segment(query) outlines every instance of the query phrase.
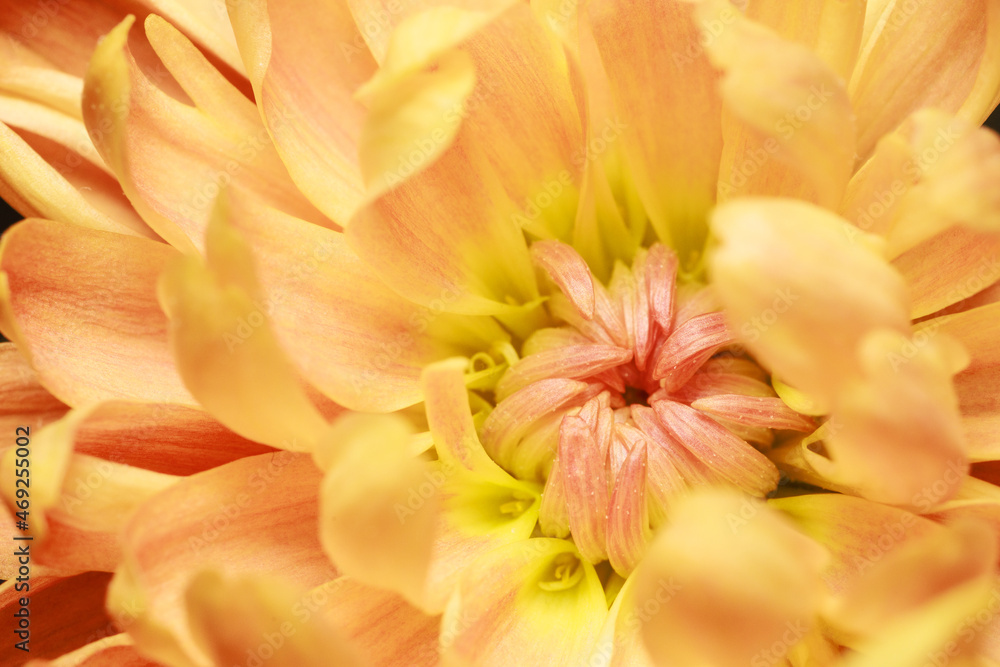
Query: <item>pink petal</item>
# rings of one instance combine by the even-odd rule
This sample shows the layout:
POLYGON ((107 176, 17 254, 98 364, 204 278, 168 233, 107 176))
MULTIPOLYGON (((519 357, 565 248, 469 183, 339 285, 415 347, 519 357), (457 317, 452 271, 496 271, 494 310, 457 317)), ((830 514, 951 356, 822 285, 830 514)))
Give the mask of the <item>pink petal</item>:
POLYGON ((570 246, 561 242, 542 240, 531 245, 530 252, 533 262, 545 270, 552 279, 585 319, 592 319, 594 314, 594 286, 590 270, 583 258, 570 246))

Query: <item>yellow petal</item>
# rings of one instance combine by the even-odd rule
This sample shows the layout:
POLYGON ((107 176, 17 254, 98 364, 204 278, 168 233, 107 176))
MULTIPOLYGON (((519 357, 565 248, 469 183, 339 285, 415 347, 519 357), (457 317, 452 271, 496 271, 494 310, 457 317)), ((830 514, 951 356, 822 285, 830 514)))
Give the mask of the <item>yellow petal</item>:
POLYGON ((160 295, 164 309, 171 321, 171 343, 180 373, 190 391, 210 413, 240 435, 265 444, 295 451, 310 451, 316 444, 327 422, 309 400, 298 376, 281 349, 271 329, 265 305, 260 305, 260 295, 247 244, 230 225, 228 207, 224 196, 219 199, 207 232, 207 267, 199 258, 187 256, 175 263, 161 278, 160 295))
POLYGON ((785 39, 805 45, 812 50, 843 80, 849 80, 855 62, 862 37, 866 12, 866 2, 862 0, 808 0, 790 5, 777 0, 755 0, 748 5, 746 13, 747 17, 772 29, 785 39))
POLYGON ((396 415, 349 415, 340 419, 321 444, 319 456, 327 470, 321 492, 320 536, 325 551, 340 570, 364 583, 397 592, 418 605, 423 601, 428 566, 439 507, 438 493, 433 493, 415 510, 408 508, 408 496, 431 479, 429 465, 410 454, 412 428, 404 418, 396 415))
POLYGON ((295 184, 328 218, 344 227, 361 201, 363 189, 357 157, 359 135, 366 108, 352 97, 355 90, 375 72, 375 65, 345 1, 311 2, 291 11, 263 0, 248 0, 226 4, 260 112, 269 135, 295 184))
MULTIPOLYGON (((831 553, 831 558, 823 573, 823 580, 832 593, 842 593, 854 587, 860 577, 876 564, 912 540, 940 532, 941 528, 933 522, 906 510, 884 505, 858 497, 835 493, 801 495, 770 500, 768 504, 790 516, 805 533, 824 546, 831 553)), ((919 508, 925 512, 932 505, 926 504, 919 508)))
POLYGON ((185 596, 189 616, 195 639, 216 664, 235 664, 253 658, 276 667, 319 667, 331 664, 352 667, 366 665, 339 632, 318 617, 310 616, 302 620, 303 601, 309 598, 307 589, 291 586, 281 579, 259 575, 226 580, 219 572, 204 571, 192 579, 185 596))
MULTIPOLYGON (((866 34, 849 88, 853 105, 857 112, 858 153, 862 161, 870 156, 879 138, 891 131, 917 108, 932 107, 951 112, 959 111, 972 92, 987 45, 990 0, 972 0, 958 4, 945 0, 934 0, 917 4, 897 2, 883 3, 884 9, 866 34)), ((972 114, 978 117, 984 110, 978 110, 972 114)))
MULTIPOLYGON (((726 73, 720 89, 727 113, 723 118, 724 145, 719 176, 719 198, 723 201, 739 195, 779 195, 805 199, 832 209, 840 202, 854 164, 854 135, 853 112, 841 79, 817 56, 801 45, 788 42, 740 17, 717 36, 706 35, 707 50, 714 63, 726 73)), ((701 14, 704 22, 734 10, 726 3, 706 3, 701 14)))
POLYGON ((146 222, 169 243, 187 252, 200 247, 215 198, 220 190, 229 186, 253 204, 273 207, 322 224, 330 224, 296 189, 270 142, 256 109, 182 34, 161 19, 147 19, 147 32, 169 75, 176 79, 193 103, 189 105, 171 96, 142 73, 127 43, 132 21, 130 17, 117 26, 97 47, 88 70, 83 97, 84 121, 101 156, 115 173, 125 193, 146 222))
POLYGON ((444 666, 471 664, 502 667, 515 660, 523 664, 583 665, 608 615, 603 588, 592 565, 582 560, 570 542, 548 538, 532 538, 497 549, 479 559, 463 573, 460 585, 444 614, 441 633, 444 666))
POLYGON ((369 665, 403 665, 415 667, 439 667, 438 652, 440 616, 429 615, 414 607, 399 595, 383 589, 367 586, 349 577, 340 577, 311 590, 303 601, 304 609, 299 610, 300 616, 308 617, 316 612, 346 635, 369 665))
POLYGON ((856 347, 867 331, 880 326, 906 332, 909 328, 905 286, 899 275, 876 253, 864 245, 864 235, 834 215, 808 204, 780 200, 748 199, 723 205, 715 211, 711 226, 722 242, 711 261, 714 287, 736 331, 758 358, 785 381, 827 407, 847 380, 860 373, 856 347))
MULTIPOLYGON (((677 249, 682 265, 689 271, 702 250, 707 233, 703 220, 714 201, 722 139, 719 124, 722 103, 716 89, 720 74, 711 65, 701 44, 701 27, 695 18, 697 4, 676 0, 623 3, 612 0, 603 0, 588 4, 589 20, 607 74, 616 115, 614 128, 621 141, 632 180, 659 238, 677 249)), ((723 30, 740 13, 734 8, 724 16, 714 17, 706 29, 723 30)))
POLYGON ((683 667, 710 664, 716 667, 733 667, 768 659, 777 644, 789 649, 807 634, 821 599, 819 574, 827 554, 823 548, 795 529, 789 521, 765 505, 733 491, 709 490, 677 503, 669 526, 656 538, 636 575, 635 605, 647 649, 657 662, 683 667), (673 588, 672 595, 663 600, 665 582, 673 588))

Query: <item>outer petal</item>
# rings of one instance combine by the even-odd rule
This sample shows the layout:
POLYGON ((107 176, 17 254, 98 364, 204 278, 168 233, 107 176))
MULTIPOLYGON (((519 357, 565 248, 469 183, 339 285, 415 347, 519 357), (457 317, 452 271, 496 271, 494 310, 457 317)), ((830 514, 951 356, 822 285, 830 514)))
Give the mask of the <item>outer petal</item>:
POLYGON ((794 529, 788 521, 765 506, 730 491, 708 491, 677 506, 670 525, 655 540, 637 575, 635 606, 636 610, 654 609, 653 613, 640 615, 646 647, 656 661, 681 667, 709 664, 719 667, 734 667, 766 659, 772 646, 791 628, 797 640, 805 636, 820 601, 819 572, 826 555, 820 546, 794 529), (657 599, 665 582, 676 585, 674 594, 665 604, 657 599))
POLYGON ((307 456, 284 452, 240 460, 186 479, 144 504, 124 531, 125 559, 109 589, 108 608, 119 622, 126 624, 142 653, 162 662, 207 666, 211 663, 191 639, 181 597, 195 569, 216 566, 235 576, 244 573, 281 573, 293 583, 313 587, 331 579, 335 574, 321 548, 316 531, 308 528, 317 525, 319 473, 307 456))
POLYGON ((308 616, 303 621, 301 612, 309 594, 304 588, 289 586, 287 582, 258 575, 227 581, 218 572, 204 571, 192 579, 185 596, 194 638, 216 664, 235 664, 248 659, 247 654, 276 667, 321 667, 332 664, 354 667, 366 664, 339 633, 320 617, 308 616))
POLYGON ((463 574, 462 581, 442 620, 443 665, 469 664, 506 666, 512 663, 573 665, 584 664, 605 620, 607 609, 602 586, 592 566, 580 560, 572 543, 548 538, 534 538, 498 549, 481 558, 463 574))
POLYGON ((402 665, 412 665, 416 667, 434 667, 438 665, 438 639, 441 616, 430 616, 412 606, 397 594, 385 590, 364 585, 349 577, 340 577, 311 590, 297 610, 299 618, 307 620, 317 614, 348 637, 360 656, 376 667, 402 665))
POLYGON ((135 649, 130 637, 125 632, 105 637, 92 642, 52 660, 39 660, 26 663, 26 667, 157 667, 158 664, 140 656, 135 649))
POLYGON ((13 433, 17 426, 24 426, 30 429, 39 429, 44 425, 62 416, 69 409, 63 403, 49 393, 39 382, 37 375, 13 343, 0 343, 0 427, 6 432, 13 433))
MULTIPOLYGON (((724 147, 720 165, 719 198, 726 199, 745 194, 784 196, 806 199, 828 208, 835 208, 840 201, 852 172, 854 160, 854 115, 842 79, 818 57, 801 45, 790 43, 740 17, 724 28, 718 37, 706 32, 707 49, 714 62, 727 73, 720 90, 728 112, 723 118, 724 147)), ((716 12, 702 11, 703 22, 711 21, 716 12)), ((722 15, 736 11, 727 3, 717 3, 724 7, 722 15)))
POLYGON ((909 329, 905 286, 897 273, 876 253, 857 241, 864 238, 840 218, 812 206, 788 201, 757 199, 729 203, 716 210, 712 221, 713 229, 723 242, 711 261, 714 287, 732 320, 733 326, 754 353, 782 379, 827 405, 846 380, 859 373, 856 347, 865 333, 876 327, 888 327, 904 333, 909 329))
POLYGON ((313 0, 290 11, 264 0, 250 1, 226 4, 265 125, 294 182, 326 216, 344 226, 361 201, 364 190, 357 155, 365 109, 352 95, 374 72, 376 67, 345 2, 341 0, 313 0))
POLYGON ((228 207, 221 197, 207 231, 207 264, 196 257, 186 257, 172 266, 160 280, 160 294, 164 309, 171 320, 171 341, 179 371, 189 388, 207 410, 236 432, 255 441, 293 451, 310 451, 315 447, 327 423, 309 399, 300 379, 278 344, 267 317, 254 300, 260 297, 249 248, 228 221, 228 207))
POLYGON ((275 211, 237 211, 233 218, 255 253, 256 269, 276 335, 305 378, 333 400, 352 409, 371 411, 391 411, 421 401, 420 372, 430 362, 458 354, 473 354, 506 335, 496 323, 445 315, 442 311, 458 296, 455 292, 442 293, 429 309, 414 305, 386 288, 347 245, 344 236, 275 211), (484 332, 484 342, 476 332, 484 332))
MULTIPOLYGON (((75 0, 54 6, 38 2, 22 2, 7 0, 0 5, 0 30, 8 40, 31 50, 38 62, 82 78, 88 60, 98 42, 130 12, 143 20, 151 12, 161 15, 181 29, 215 60, 231 65, 230 75, 237 79, 240 65, 231 28, 225 20, 224 0, 144 0, 108 3, 97 0, 75 0)), ((147 47, 140 52, 145 64, 151 64, 152 54, 147 47)))
POLYGON ((970 458, 974 461, 1000 460, 1000 394, 997 389, 997 379, 1000 374, 1000 354, 995 343, 997 322, 1000 315, 1000 304, 994 303, 958 314, 928 321, 917 333, 930 339, 942 334, 955 338, 966 348, 971 359, 970 366, 953 378, 970 458))
MULTIPOLYGON (((626 3, 603 0, 588 5, 590 23, 611 86, 611 94, 622 128, 622 140, 632 179, 660 239, 678 249, 683 265, 689 268, 692 253, 700 253, 707 233, 702 221, 715 199, 715 186, 722 140, 719 124, 721 101, 715 87, 719 78, 700 45, 700 30, 695 18, 697 4, 675 0, 626 3)), ((728 15, 716 19, 723 29, 722 19, 734 20, 739 13, 733 7, 728 15)))
POLYGON ((3 302, 0 319, 4 333, 18 343, 48 389, 68 404, 77 406, 106 399, 134 399, 155 402, 195 403, 174 370, 167 343, 167 323, 155 298, 155 280, 176 252, 162 243, 49 221, 29 220, 9 230, 0 245, 0 296, 3 302))
POLYGON ((184 251, 200 248, 213 202, 221 187, 228 187, 256 205, 273 206, 299 216, 322 223, 326 220, 297 191, 275 152, 251 102, 232 86, 187 39, 163 20, 152 17, 147 21, 147 35, 170 73, 194 103, 190 106, 167 94, 142 74, 126 42, 132 19, 126 19, 101 42, 91 61, 84 90, 84 118, 94 143, 119 180, 125 192, 144 220, 168 242, 184 251))
POLYGON ((855 587, 860 577, 876 564, 912 540, 940 532, 941 528, 931 521, 905 510, 876 503, 862 498, 836 493, 812 494, 769 500, 768 504, 790 516, 807 534, 826 548, 832 556, 823 573, 823 579, 830 591, 836 594, 845 593, 855 587))
POLYGON ((854 589, 827 610, 825 617, 840 641, 858 649, 858 653, 846 662, 852 667, 885 664, 886 660, 904 660, 903 664, 918 664, 960 635, 964 638, 959 652, 971 649, 964 630, 976 615, 987 607, 990 590, 995 585, 996 533, 984 524, 966 519, 956 523, 947 530, 912 541, 873 567, 854 589))
POLYGON ((867 335, 858 345, 858 355, 862 368, 862 376, 845 388, 835 407, 824 442, 834 463, 819 472, 873 500, 913 508, 921 491, 948 477, 943 494, 946 499, 953 494, 969 466, 957 400, 951 381, 955 360, 964 361, 962 352, 954 348, 954 340, 923 341, 920 347, 898 333, 881 330, 867 335), (956 478, 945 474, 953 468, 964 472, 956 478), (899 467, 905 461, 905 470, 899 467))
MULTIPOLYGON (((76 224, 97 229, 154 238, 156 234, 146 226, 120 193, 120 188, 113 177, 85 161, 75 152, 63 150, 61 156, 53 143, 35 137, 34 146, 21 135, 6 125, 0 123, 0 192, 6 201, 27 217, 42 217, 76 224)), ((85 137, 86 146, 90 145, 90 139, 85 137)))
MULTIPOLYGON (((459 296, 447 310, 470 313, 495 313, 536 299, 537 291, 522 233, 522 226, 541 236, 568 237, 579 186, 579 168, 570 163, 583 142, 579 116, 567 72, 568 65, 558 43, 535 19, 528 6, 518 3, 472 33, 476 20, 461 21, 462 30, 424 44, 421 15, 413 17, 393 34, 399 46, 390 50, 385 68, 400 75, 378 82, 373 95, 391 95, 422 80, 434 88, 453 82, 425 76, 444 61, 471 59, 478 82, 464 102, 433 118, 452 124, 462 119, 454 138, 436 122, 413 134, 392 171, 381 179, 398 185, 361 210, 346 232, 360 255, 397 291, 418 303, 429 304, 449 291, 459 296), (448 141, 452 144, 431 164, 431 157, 448 141)), ((374 115, 370 124, 400 123, 407 117, 374 115)), ((366 126, 365 134, 400 131, 387 127, 366 126)))
MULTIPOLYGON (((20 664, 27 658, 53 658, 82 646, 97 637, 120 632, 119 628, 114 628, 103 607, 103 601, 109 578, 106 573, 86 573, 71 577, 31 576, 28 591, 14 579, 7 581, 0 589, 0 611, 8 620, 10 638, 1 655, 6 664, 20 664), (27 610, 30 628, 27 637, 19 637, 15 631, 19 625, 15 616, 22 608, 27 610), (14 648, 15 643, 28 639, 29 653, 14 648), (30 601, 23 608, 20 602, 25 596, 30 601)), ((15 543, 19 546, 26 543, 15 543)))
MULTIPOLYGON (((888 3, 872 29, 867 32, 849 88, 853 105, 858 115, 858 152, 861 159, 869 157, 878 139, 892 130, 913 111, 922 107, 935 107, 951 112, 958 111, 973 91, 987 42, 990 0, 973 0, 958 4, 944 0, 921 3, 917 5, 896 2, 888 3)), ((970 113, 978 124, 985 109, 978 109, 970 113)))
POLYGON ((803 44, 816 52, 830 68, 844 80, 849 79, 855 63, 863 33, 867 3, 863 0, 808 0, 791 5, 775 0, 753 0, 747 4, 746 13, 748 17, 769 27, 785 39, 803 44))

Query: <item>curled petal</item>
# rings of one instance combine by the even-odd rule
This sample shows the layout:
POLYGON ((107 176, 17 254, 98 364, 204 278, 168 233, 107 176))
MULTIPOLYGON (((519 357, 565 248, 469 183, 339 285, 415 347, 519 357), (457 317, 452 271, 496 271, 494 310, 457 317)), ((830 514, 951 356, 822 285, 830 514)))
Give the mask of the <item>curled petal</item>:
POLYGON ((263 138, 270 137, 296 186, 331 220, 344 227, 362 200, 364 191, 357 157, 364 112, 364 105, 353 97, 355 92, 374 72, 376 66, 352 18, 346 2, 311 2, 299 6, 300 11, 287 11, 264 0, 246 0, 226 4, 243 62, 246 67, 260 114, 267 130, 263 138))
POLYGON ((662 424, 683 446, 694 454, 700 461, 729 482, 751 494, 762 496, 777 487, 779 473, 772 463, 762 454, 709 417, 685 405, 671 401, 657 401, 653 407, 662 424))
POLYGON ((594 285, 590 270, 583 258, 570 246, 560 242, 543 240, 532 244, 530 251, 533 261, 544 269, 585 319, 592 319, 594 312, 594 285))

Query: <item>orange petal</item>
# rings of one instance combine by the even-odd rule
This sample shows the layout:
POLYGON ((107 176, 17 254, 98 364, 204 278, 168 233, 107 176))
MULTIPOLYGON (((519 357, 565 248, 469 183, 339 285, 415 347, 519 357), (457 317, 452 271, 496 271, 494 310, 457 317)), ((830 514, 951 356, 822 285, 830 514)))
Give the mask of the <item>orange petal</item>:
POLYGON ((13 343, 5 342, 0 344, 0 427, 11 433, 20 425, 36 431, 46 424, 59 418, 67 411, 68 407, 48 392, 40 383, 37 375, 13 343))
POLYGON ((995 303, 951 316, 930 320, 923 324, 917 333, 931 339, 941 334, 955 338, 965 347, 971 359, 970 366, 954 377, 955 391, 957 395, 970 459, 974 461, 1000 460, 1000 442, 996 436, 1000 427, 1000 402, 997 395, 996 381, 1000 356, 997 349, 995 331, 1000 304, 995 303))
POLYGON ((791 523, 769 507, 732 491, 711 490, 691 497, 676 507, 670 524, 654 541, 637 574, 634 607, 640 621, 647 650, 657 662, 681 667, 710 664, 719 667, 733 667, 767 659, 774 644, 790 648, 807 634, 821 599, 819 574, 826 555, 822 547, 794 529, 791 523), (671 587, 667 599, 663 600, 665 582, 671 587))
POLYGON ((499 325, 445 316, 446 303, 455 300, 457 293, 443 293, 428 309, 412 304, 385 287, 348 246, 344 235, 271 210, 237 210, 232 218, 254 252, 255 267, 276 336, 305 379, 336 402, 352 409, 377 412, 395 410, 421 401, 420 372, 429 363, 452 355, 476 353, 464 335, 467 330, 492 324, 485 347, 504 335, 499 325))
MULTIPOLYGON (((710 57, 726 74, 720 89, 727 113, 723 115, 724 146, 719 174, 719 199, 726 200, 741 195, 765 195, 801 198, 833 209, 840 201, 851 174, 854 162, 854 115, 841 77, 807 48, 786 41, 740 17, 728 3, 704 3, 701 15, 704 22, 714 21, 722 26, 720 33, 706 32, 705 39, 710 57)), ((839 7, 846 3, 825 3, 839 7)))
MULTIPOLYGON (((423 44, 411 33, 421 25, 418 15, 401 25, 392 38, 400 40, 400 63, 391 66, 411 79, 422 77, 443 59, 469 57, 476 68, 476 85, 464 103, 446 112, 446 119, 462 123, 450 146, 430 165, 430 160, 448 136, 415 132, 390 175, 397 186, 361 210, 346 231, 358 253, 391 287, 413 301, 427 305, 449 293, 458 295, 446 308, 453 312, 492 314, 535 300, 537 290, 521 227, 529 227, 538 236, 567 238, 575 211, 580 169, 571 163, 573 154, 583 143, 577 107, 568 77, 566 59, 554 37, 537 22, 528 6, 517 3, 455 46, 453 41, 466 36, 443 36, 444 42, 423 44), (499 135, 511 139, 498 145, 492 138, 499 135)), ((365 127, 375 137, 381 128, 365 127)), ((373 117, 372 124, 387 120, 373 117)))
POLYGON ((559 288, 570 300, 585 319, 592 319, 594 312, 594 285, 590 270, 583 258, 570 246, 554 240, 533 243, 530 250, 533 261, 546 271, 559 288))
POLYGON ((768 504, 790 516, 804 532, 828 549, 832 557, 823 572, 823 578, 830 591, 837 594, 847 592, 855 587, 860 577, 876 564, 912 540, 939 533, 942 529, 931 521, 905 510, 880 504, 862 498, 836 493, 810 494, 770 500, 768 504))
POLYGON ((375 71, 375 64, 344 1, 316 2, 301 6, 299 11, 285 11, 262 0, 227 4, 229 14, 265 125, 295 184, 329 218, 344 227, 361 201, 363 188, 357 154, 365 108, 352 95, 375 71))
POLYGON ((616 477, 614 489, 608 505, 607 530, 607 549, 610 561, 616 572, 626 578, 637 567, 645 553, 650 533, 646 489, 647 453, 645 443, 640 443, 630 451, 616 477))
POLYGON ((316 611, 347 636, 361 655, 373 665, 425 667, 434 667, 438 665, 440 617, 429 615, 412 606, 397 594, 385 590, 364 585, 348 577, 341 577, 312 590, 304 601, 303 615, 316 611))
POLYGON ((711 226, 722 242, 711 261, 714 287, 735 330, 759 360, 788 383, 827 406, 844 382, 859 372, 856 347, 864 335, 874 327, 889 327, 905 333, 909 328, 905 286, 899 275, 874 251, 866 246, 863 234, 832 214, 805 203, 767 199, 749 199, 728 203, 716 209, 711 226))
POLYGON ((560 466, 567 502, 569 522, 574 541, 582 556, 593 563, 607 559, 606 535, 609 497, 609 485, 607 477, 608 441, 604 438, 603 449, 592 431, 589 424, 580 417, 571 415, 562 418, 559 435, 559 452, 560 466))
POLYGON ((263 571, 280 571, 294 584, 312 587, 334 578, 335 573, 321 548, 316 530, 307 527, 318 525, 318 489, 322 477, 308 456, 283 452, 243 459, 185 479, 143 504, 123 533, 125 559, 109 589, 108 608, 118 621, 126 625, 142 653, 162 662, 203 663, 207 660, 192 639, 183 607, 182 595, 196 569, 219 566, 232 576, 263 571))
POLYGON ((7 336, 18 343, 48 389, 66 403, 75 406, 115 398, 188 404, 194 403, 174 369, 167 342, 167 323, 157 303, 155 281, 166 265, 177 253, 162 243, 49 221, 31 220, 19 224, 4 235, 0 251, 0 270, 4 275, 3 304, 0 321, 7 336))
POLYGON ((264 444, 294 451, 312 451, 326 427, 326 420, 310 401, 298 375, 276 340, 264 306, 259 305, 260 294, 249 248, 242 236, 230 226, 228 206, 223 195, 219 200, 208 226, 206 242, 207 263, 196 257, 187 256, 170 267, 160 280, 160 296, 164 309, 171 321, 171 344, 180 374, 191 392, 211 414, 240 435, 264 444))
POLYGON ((701 462, 726 481, 750 494, 764 496, 778 485, 779 473, 772 463, 762 454, 708 416, 692 408, 673 401, 665 400, 654 402, 653 407, 660 421, 669 433, 701 462))
POLYGON ((906 280, 912 296, 911 316, 915 319, 928 315, 969 298, 1000 280, 1000 266, 996 260, 1000 250, 1000 236, 994 233, 984 233, 963 227, 953 227, 914 247, 893 260, 893 265, 906 280))
POLYGON ((772 29, 785 39, 805 45, 815 52, 841 79, 848 80, 853 70, 863 33, 867 3, 863 0, 850 0, 846 2, 835 0, 807 0, 790 6, 777 0, 755 0, 747 5, 746 16, 772 29))
POLYGON ((996 533, 984 523, 965 519, 944 530, 913 539, 872 566, 862 579, 827 611, 826 615, 839 632, 855 641, 859 638, 878 641, 893 623, 909 614, 920 614, 932 606, 933 601, 977 580, 987 583, 993 581, 997 552, 996 533))
MULTIPOLYGON (((26 667, 158 667, 158 663, 153 662, 139 655, 135 648, 130 636, 123 632, 115 635, 105 637, 92 642, 52 660, 36 660, 26 663, 26 667)), ((118 626, 113 626, 116 632, 118 626)))
POLYGON ((281 579, 257 575, 228 580, 217 572, 206 570, 194 577, 188 587, 185 597, 193 635, 200 646, 215 664, 235 664, 253 659, 279 667, 320 667, 332 663, 352 667, 366 664, 340 634, 320 617, 308 616, 303 620, 303 603, 310 595, 305 588, 290 585, 281 579))
MULTIPOLYGON (((664 2, 643 1, 626 4, 612 0, 589 3, 588 17, 608 78, 616 115, 615 130, 620 136, 632 180, 660 240, 678 250, 683 267, 690 268, 692 258, 701 252, 708 231, 702 222, 714 201, 722 139, 719 124, 721 101, 716 89, 719 76, 701 48, 701 27, 696 20, 696 3, 671 0, 664 2)), ((718 18, 718 29, 725 27, 718 18)), ((738 12, 731 9, 733 20, 738 12)))
MULTIPOLYGON (((240 64, 231 29, 226 20, 222 0, 144 0, 124 5, 107 4, 96 0, 78 0, 62 3, 56 7, 6 0, 0 4, 0 30, 8 40, 31 50, 39 62, 78 77, 83 77, 88 60, 99 40, 131 12, 143 20, 152 11, 162 16, 181 29, 216 61, 229 65, 229 76, 239 79, 240 64)), ((139 53, 144 66, 152 65, 153 54, 147 47, 139 53)), ((150 73, 162 77, 161 73, 150 67, 150 73)))
MULTIPOLYGON (((937 0, 920 4, 888 3, 871 30, 867 32, 849 88, 853 105, 857 112, 858 153, 862 161, 870 156, 879 138, 894 129, 911 113, 920 107, 932 107, 955 113, 963 106, 973 90, 988 39, 988 6, 993 0, 973 0, 960 4, 937 0)), ((977 123, 985 109, 970 110, 977 123)), ((999 29, 994 21, 989 32, 999 29)))
POLYGON ((969 467, 957 398, 951 383, 953 340, 926 340, 921 347, 897 332, 878 330, 860 340, 858 353, 863 372, 856 382, 845 388, 835 406, 828 436, 824 440, 833 463, 832 470, 824 474, 874 500, 905 507, 914 507, 921 491, 944 479, 948 481, 943 500, 954 493, 969 467), (957 468, 958 475, 948 473, 957 468))
MULTIPOLYGON (((107 573, 90 572, 70 577, 27 576, 28 582, 7 581, 0 589, 0 611, 8 621, 9 644, 4 650, 5 660, 9 665, 29 658, 52 659, 83 646, 97 637, 116 634, 122 630, 112 623, 104 609, 104 596, 110 577, 107 573), (28 622, 26 636, 18 636, 19 623, 17 615, 23 610, 28 622), (15 644, 24 640, 27 651, 16 649, 15 644), (30 602, 22 606, 21 601, 25 597, 30 602)), ((26 543, 14 543, 19 547, 26 543)))
POLYGON ((141 73, 127 42, 132 19, 123 20, 99 45, 89 67, 83 96, 84 120, 102 157, 116 174, 127 196, 146 222, 173 246, 186 251, 200 248, 213 203, 221 188, 230 188, 255 205, 273 207, 323 224, 326 219, 299 194, 269 141, 268 134, 251 102, 226 80, 182 34, 161 19, 150 17, 146 22, 146 33, 168 71, 179 83, 193 102, 192 106, 170 96, 141 73))

